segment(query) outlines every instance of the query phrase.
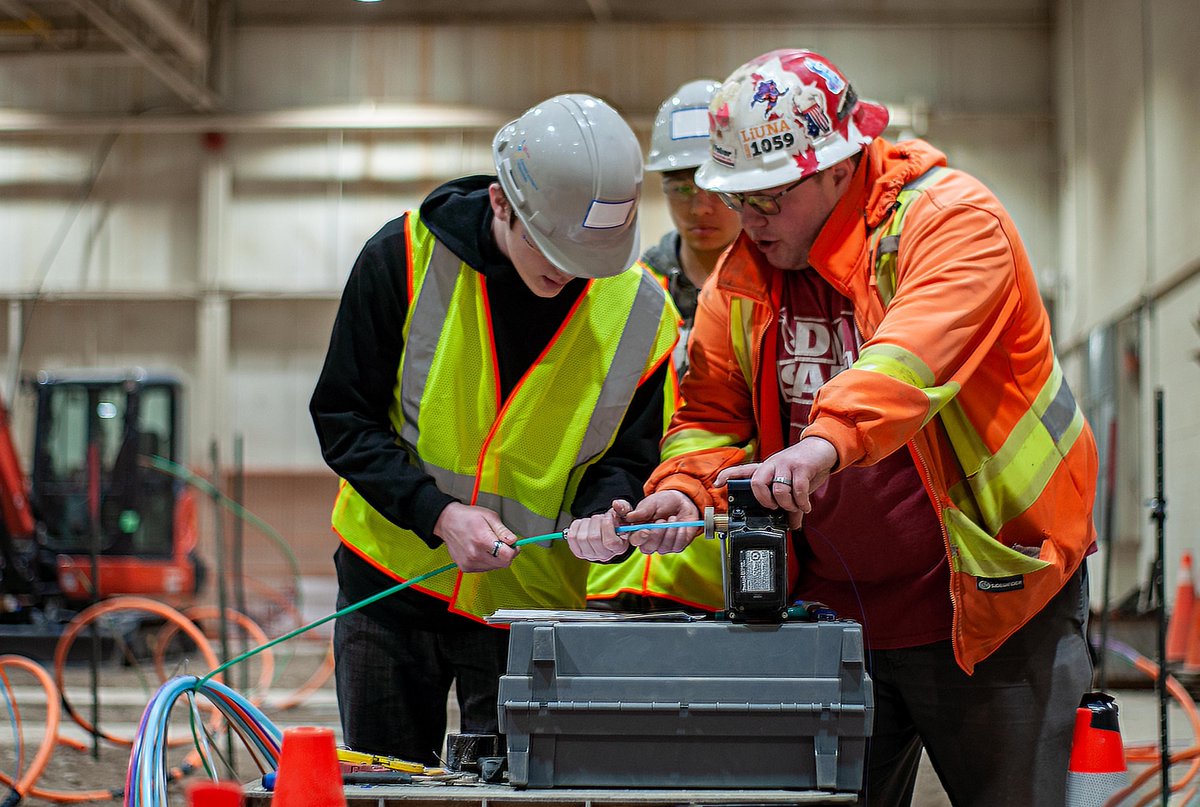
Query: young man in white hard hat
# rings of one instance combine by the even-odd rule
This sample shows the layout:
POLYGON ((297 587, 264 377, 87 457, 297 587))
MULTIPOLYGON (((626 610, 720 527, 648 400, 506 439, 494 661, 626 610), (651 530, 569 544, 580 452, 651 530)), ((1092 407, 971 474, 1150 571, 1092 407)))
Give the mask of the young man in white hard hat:
MULTIPOLYGON (((697 518, 704 507, 721 503, 728 478, 749 478, 758 501, 791 514, 797 597, 819 601, 862 623, 876 699, 863 799, 867 805, 909 805, 922 747, 955 805, 1063 805, 1075 709, 1091 681, 1084 558, 1094 546, 1095 442, 1052 351, 1048 318, 1017 229, 995 196, 924 141, 886 142, 886 109, 858 98, 845 75, 824 56, 800 49, 763 54, 735 71, 712 99, 711 158, 697 171, 697 184, 716 192, 740 213, 743 230, 701 295, 682 407, 663 442, 664 461, 646 484, 651 495, 625 517, 631 522, 697 518)), ((647 551, 673 552, 688 544, 694 529, 634 532, 629 541, 647 551)))
MULTIPOLYGON (((721 255, 740 232, 740 218, 714 194, 697 186, 694 174, 709 154, 708 103, 721 83, 707 78, 684 83, 661 104, 654 122, 645 170, 661 173, 662 187, 674 228, 643 253, 640 262, 660 278, 683 317, 674 357, 675 379, 683 378, 687 365, 687 348, 699 292, 721 255)), ((673 610, 716 611, 723 607, 720 548, 716 541, 694 543, 681 553, 669 555, 635 553, 619 564, 593 564, 589 575, 588 598, 592 607, 633 611, 673 610)), ((668 419, 678 404, 671 400, 668 419)))
POLYGON ((456 683, 464 733, 497 733, 497 682, 505 667, 508 631, 483 623, 498 608, 583 608, 588 564, 576 556, 584 539, 589 555, 606 561, 625 544, 590 540, 591 515, 608 511, 612 500, 635 501, 658 460, 664 393, 678 316, 660 284, 647 272, 635 268, 642 169, 637 138, 616 112, 597 97, 570 93, 540 103, 497 132, 492 145, 497 176, 473 176, 449 182, 369 239, 350 274, 310 408, 325 460, 342 480, 331 523, 342 542, 335 553, 341 609, 452 561, 458 567, 337 619, 334 639, 337 689, 345 743, 356 749, 435 764, 442 748, 448 688, 456 683), (517 538, 549 534, 570 526, 568 541, 518 549, 517 538))

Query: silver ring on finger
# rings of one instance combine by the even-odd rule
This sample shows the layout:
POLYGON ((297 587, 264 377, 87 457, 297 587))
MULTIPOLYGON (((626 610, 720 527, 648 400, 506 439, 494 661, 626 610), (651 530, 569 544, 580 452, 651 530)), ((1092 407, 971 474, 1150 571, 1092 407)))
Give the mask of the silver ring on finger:
POLYGON ((784 485, 790 487, 792 486, 792 480, 787 478, 779 477, 774 477, 772 480, 772 484, 779 484, 784 485))
POLYGON ((498 557, 498 554, 502 546, 504 545, 503 542, 497 539, 495 540, 490 554, 494 557, 498 557))

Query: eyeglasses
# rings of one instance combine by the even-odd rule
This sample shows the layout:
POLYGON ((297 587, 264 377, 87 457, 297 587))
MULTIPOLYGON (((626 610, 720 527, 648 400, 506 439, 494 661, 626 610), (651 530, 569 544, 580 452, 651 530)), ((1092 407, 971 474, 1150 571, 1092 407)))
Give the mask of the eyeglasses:
POLYGON ((745 205, 757 212, 765 216, 777 215, 781 209, 779 199, 817 174, 813 173, 796 181, 776 193, 737 193, 717 192, 717 194, 727 207, 740 213, 745 205))
POLYGON ((663 191, 669 202, 676 202, 685 203, 690 202, 697 197, 700 191, 697 185, 692 182, 684 181, 671 181, 663 183, 663 191))

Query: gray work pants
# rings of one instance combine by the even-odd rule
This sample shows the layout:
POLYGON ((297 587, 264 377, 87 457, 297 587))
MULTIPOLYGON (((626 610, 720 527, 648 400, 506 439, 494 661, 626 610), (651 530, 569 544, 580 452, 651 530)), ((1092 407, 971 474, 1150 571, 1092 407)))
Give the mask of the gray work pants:
MULTIPOLYGON (((486 626, 443 632, 384 625, 356 611, 337 618, 334 633, 335 673, 338 702, 345 744, 358 751, 394 756, 429 765, 439 764, 447 725, 447 695, 454 681, 461 714, 462 733, 498 734, 497 692, 507 659, 508 631, 486 626)), ((338 609, 350 604, 339 594, 338 609)))
POLYGON ((867 753, 867 780, 862 802, 871 807, 904 807, 911 803, 921 749, 925 749, 952 804, 967 807, 1061 807, 1065 802, 1065 787, 1075 713, 1082 696, 1091 688, 1092 664, 1086 637, 1088 594, 1086 570, 1081 568, 1054 599, 968 676, 956 665, 950 641, 913 648, 873 652, 868 656, 875 695, 875 722, 867 753))

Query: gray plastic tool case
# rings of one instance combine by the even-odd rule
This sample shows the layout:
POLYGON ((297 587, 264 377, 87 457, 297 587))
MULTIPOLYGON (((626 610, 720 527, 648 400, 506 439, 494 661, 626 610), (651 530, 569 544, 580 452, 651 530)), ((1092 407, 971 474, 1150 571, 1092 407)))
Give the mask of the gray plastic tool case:
POLYGON ((849 621, 752 625, 723 622, 669 623, 633 622, 516 622, 511 627, 508 666, 499 683, 499 729, 506 734, 510 783, 516 787, 781 788, 857 791, 861 788, 866 740, 873 722, 873 692, 865 667, 860 624, 849 621))

